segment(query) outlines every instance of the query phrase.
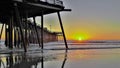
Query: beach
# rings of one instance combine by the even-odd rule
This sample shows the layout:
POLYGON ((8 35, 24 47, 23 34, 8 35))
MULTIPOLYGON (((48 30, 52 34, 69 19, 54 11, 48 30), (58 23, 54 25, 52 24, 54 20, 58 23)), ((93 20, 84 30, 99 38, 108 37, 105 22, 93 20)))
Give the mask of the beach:
POLYGON ((22 52, 22 48, 21 50, 14 50, 14 52, 11 51, 6 53, 7 54, 1 53, 0 58, 0 67, 3 68, 102 68, 118 68, 120 67, 119 62, 120 64, 120 58, 119 60, 120 55, 120 51, 119 47, 120 45, 118 44, 100 45, 82 45, 78 43, 68 43, 70 49, 71 48, 85 48, 83 49, 77 49, 71 50, 73 49, 68 50, 68 52, 67 53, 64 49, 64 45, 63 42, 55 42, 51 43, 46 43, 44 47, 43 53, 42 54, 41 49, 36 46, 37 47, 33 47, 33 45, 32 45, 27 49, 30 50, 26 53, 22 52), (116 47, 116 49, 112 48, 104 49, 88 49, 87 50, 88 46, 92 48, 93 47, 116 47), (59 49, 60 47, 60 51, 59 49), (71 44, 73 45, 70 45, 71 44), (55 49, 57 50, 54 50, 55 49))

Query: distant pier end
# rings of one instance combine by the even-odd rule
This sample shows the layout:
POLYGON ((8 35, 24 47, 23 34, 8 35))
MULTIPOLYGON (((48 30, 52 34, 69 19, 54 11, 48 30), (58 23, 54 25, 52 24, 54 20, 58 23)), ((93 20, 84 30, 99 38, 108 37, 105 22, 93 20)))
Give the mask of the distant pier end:
POLYGON ((62 21, 60 14, 61 11, 72 11, 69 9, 65 9, 65 6, 63 5, 63 1, 59 0, 0 0, 0 22, 2 25, 1 29, 0 38, 0 40, 5 26, 5 43, 6 47, 10 47, 8 48, 13 49, 15 47, 19 47, 17 48, 23 47, 25 52, 27 51, 27 45, 28 47, 30 43, 39 44, 39 47, 40 45, 41 49, 44 49, 44 42, 57 41, 58 38, 57 37, 58 33, 52 32, 49 31, 44 28, 44 15, 50 14, 53 13, 57 13, 58 15, 58 17, 60 24, 62 32, 61 32, 63 36, 65 44, 66 49, 68 48, 66 39, 63 26, 62 21), (41 16, 41 26, 38 26, 36 23, 36 19, 35 21, 36 16, 41 16), (28 21, 28 18, 30 18, 32 17, 34 21, 32 22, 28 21), (14 41, 14 45, 13 43, 14 41))

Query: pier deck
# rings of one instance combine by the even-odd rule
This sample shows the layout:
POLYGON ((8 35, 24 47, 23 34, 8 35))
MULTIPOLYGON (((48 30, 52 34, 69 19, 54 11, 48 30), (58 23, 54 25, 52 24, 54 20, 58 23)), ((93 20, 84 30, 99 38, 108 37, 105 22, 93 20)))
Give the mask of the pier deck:
POLYGON ((28 0, 29 1, 26 0, 25 2, 22 0, 11 0, 5 1, 7 0, 3 1, 1 0, 0 3, 0 8, 1 12, 0 10, 0 15, 5 16, 9 15, 11 10, 13 9, 13 4, 15 3, 19 4, 17 5, 20 12, 21 12, 22 16, 25 16, 26 11, 28 15, 28 17, 39 16, 52 13, 64 10, 64 8, 63 4, 59 5, 58 5, 54 3, 53 4, 46 2, 41 1, 35 2, 31 2, 28 0))

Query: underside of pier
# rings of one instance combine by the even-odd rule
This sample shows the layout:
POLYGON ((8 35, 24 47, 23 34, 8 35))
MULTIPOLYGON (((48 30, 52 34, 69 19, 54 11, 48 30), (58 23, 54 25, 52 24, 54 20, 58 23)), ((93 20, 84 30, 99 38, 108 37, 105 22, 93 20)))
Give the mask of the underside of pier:
POLYGON ((58 33, 47 31, 49 30, 44 29, 44 15, 45 15, 49 14, 54 13, 56 12, 58 15, 59 20, 62 32, 62 36, 63 35, 66 47, 66 49, 68 48, 65 35, 60 14, 60 11, 70 11, 65 9, 64 10, 63 2, 59 0, 44 0, 46 1, 40 0, 0 0, 0 22, 2 25, 0 37, 1 40, 2 33, 5 26, 5 45, 11 49, 14 47, 21 47, 19 46, 20 44, 22 48, 23 46, 25 53, 27 50, 27 45, 28 47, 30 43, 40 44, 39 45, 43 50, 43 42, 56 41, 57 41, 57 37, 58 33), (35 21, 36 16, 41 16, 41 26, 38 26, 36 23, 36 19, 35 21), (30 18, 32 17, 34 21, 32 22, 28 21, 28 18, 30 18))

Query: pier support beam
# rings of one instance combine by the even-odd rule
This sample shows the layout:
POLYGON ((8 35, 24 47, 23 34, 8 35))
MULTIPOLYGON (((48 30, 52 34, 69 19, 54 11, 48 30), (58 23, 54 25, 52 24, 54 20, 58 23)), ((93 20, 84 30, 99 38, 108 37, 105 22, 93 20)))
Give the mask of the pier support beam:
POLYGON ((14 44, 15 48, 16 46, 17 38, 16 40, 17 35, 16 32, 17 34, 16 29, 16 27, 14 25, 14 44))
POLYGON ((28 20, 27 22, 28 14, 26 10, 25 13, 25 40, 26 46, 29 46, 28 35, 28 20))
POLYGON ((8 46, 8 29, 6 23, 5 25, 5 44, 7 48, 8 46))
POLYGON ((19 12, 17 5, 17 3, 14 3, 15 13, 16 17, 15 15, 16 19, 16 22, 17 20, 20 30, 21 36, 24 48, 24 51, 27 52, 27 47, 26 49, 25 41, 22 29, 22 26, 21 21, 22 23, 19 12))
POLYGON ((36 23, 35 18, 36 17, 33 17, 35 29, 37 37, 37 38, 39 44, 39 48, 41 46, 40 43, 38 32, 36 23))
POLYGON ((13 14, 11 14, 11 16, 10 21, 8 26, 9 32, 9 48, 12 49, 13 47, 13 32, 12 34, 13 30, 13 14))
POLYGON ((43 41, 44 43, 43 38, 43 34, 44 28, 43 24, 44 26, 43 19, 43 15, 41 15, 41 46, 42 50, 44 48, 43 45, 44 47, 43 41))
POLYGON ((59 21, 61 28, 64 39, 65 44, 66 48, 66 52, 68 48, 68 47, 65 34, 64 31, 64 30, 61 17, 60 14, 60 12, 57 12, 59 20, 59 21))

